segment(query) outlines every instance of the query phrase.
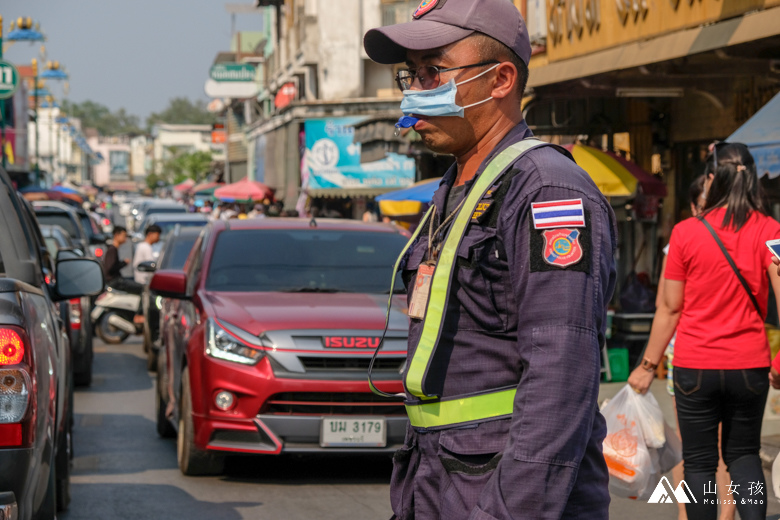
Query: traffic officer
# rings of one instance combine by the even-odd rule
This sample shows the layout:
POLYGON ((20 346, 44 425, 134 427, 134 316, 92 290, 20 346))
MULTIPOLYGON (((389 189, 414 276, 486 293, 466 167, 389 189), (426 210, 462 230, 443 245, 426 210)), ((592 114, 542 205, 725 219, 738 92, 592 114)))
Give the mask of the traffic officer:
POLYGON ((422 0, 411 22, 369 30, 363 42, 369 57, 380 64, 406 63, 395 78, 403 93, 401 127, 413 127, 431 151, 455 156, 456 162, 446 173, 427 213, 397 263, 407 286, 410 322, 408 359, 403 378, 410 424, 404 446, 395 454, 390 493, 394 518, 426 520, 595 519, 608 518, 608 473, 601 449, 607 426, 597 407, 600 371, 600 347, 604 339, 606 306, 614 290, 616 234, 614 213, 595 185, 564 150, 534 139, 522 116, 521 101, 527 78, 531 48, 524 21, 510 0, 422 0))

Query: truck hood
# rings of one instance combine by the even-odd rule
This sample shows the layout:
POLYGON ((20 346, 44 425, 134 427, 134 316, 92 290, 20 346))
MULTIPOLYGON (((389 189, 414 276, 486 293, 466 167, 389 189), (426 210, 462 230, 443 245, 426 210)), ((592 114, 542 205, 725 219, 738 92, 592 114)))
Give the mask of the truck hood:
MULTIPOLYGON (((230 323, 254 335, 273 330, 292 330, 323 329, 342 330, 347 329, 381 331, 384 327, 388 295, 344 293, 292 293, 212 292, 206 294, 205 298, 212 308, 214 317, 230 323)), ((398 295, 393 298, 389 330, 408 330, 406 299, 405 295, 398 295)))

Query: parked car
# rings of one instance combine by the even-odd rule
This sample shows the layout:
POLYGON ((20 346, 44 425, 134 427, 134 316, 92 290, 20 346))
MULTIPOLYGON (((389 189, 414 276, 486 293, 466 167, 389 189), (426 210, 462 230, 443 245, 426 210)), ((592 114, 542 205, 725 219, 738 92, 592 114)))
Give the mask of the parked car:
MULTIPOLYGON (((90 386, 92 378, 93 350, 93 331, 92 322, 89 318, 91 306, 91 300, 87 295, 60 302, 60 314, 63 318, 70 344, 72 359, 74 383, 78 386, 90 386)), ((83 252, 79 250, 68 234, 59 226, 40 225, 40 230, 50 256, 55 259, 66 257, 68 252, 72 257, 84 257, 83 252)))
POLYGON ((60 226, 79 244, 80 248, 89 256, 101 259, 106 249, 106 238, 100 231, 86 211, 82 208, 71 206, 57 201, 34 201, 33 206, 39 223, 43 224, 60 226))
POLYGON ((165 240, 166 235, 172 231, 176 226, 185 227, 202 227, 209 223, 209 219, 204 214, 196 213, 183 213, 177 212, 175 213, 156 213, 148 214, 139 227, 139 231, 133 237, 133 241, 140 241, 144 239, 144 231, 151 225, 155 224, 161 227, 161 241, 165 240))
MULTIPOLYGON (((147 354, 147 368, 151 371, 156 371, 158 363, 159 343, 161 316, 171 312, 171 307, 177 305, 177 300, 170 300, 159 295, 146 286, 142 298, 142 302, 144 317, 144 349, 147 354)), ((171 269, 182 270, 195 242, 202 231, 201 227, 185 226, 178 224, 166 234, 167 238, 157 261, 150 271, 161 269, 167 270, 171 269)))
POLYGON ((138 211, 134 216, 135 221, 132 227, 134 231, 143 233, 142 224, 146 218, 152 215, 165 214, 182 214, 187 213, 187 207, 171 200, 165 200, 155 199, 145 203, 139 207, 138 211))
POLYGON ((15 191, 6 172, 0 168, 0 317, 0 401, 2 408, 0 425, 0 518, 53 520, 58 510, 66 509, 70 499, 69 475, 72 453, 72 387, 70 350, 67 337, 57 307, 57 302, 100 293, 104 287, 101 265, 93 259, 69 258, 54 262, 47 251, 32 209, 15 191))
MULTIPOLYGON (((367 365, 384 329, 389 279, 394 261, 408 239, 395 226, 338 220, 254 219, 213 222, 196 241, 184 270, 158 270, 149 286, 164 297, 180 300, 174 312, 165 315, 165 371, 159 394, 158 432, 167 435, 177 432, 179 469, 186 475, 220 473, 225 453, 277 454, 282 453, 391 453, 403 443, 407 420, 402 398, 385 398, 372 393, 366 380, 367 365)), ((385 346, 375 366, 374 380, 383 391, 402 392, 401 374, 405 359, 408 322, 404 297, 395 296, 385 346)))

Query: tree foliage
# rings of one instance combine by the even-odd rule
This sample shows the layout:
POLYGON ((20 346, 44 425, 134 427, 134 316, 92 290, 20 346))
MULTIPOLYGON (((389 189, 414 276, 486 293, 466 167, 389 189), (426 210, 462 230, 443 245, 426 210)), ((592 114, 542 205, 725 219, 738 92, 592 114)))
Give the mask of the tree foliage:
POLYGON ((162 179, 163 179, 173 184, 177 184, 189 178, 197 182, 204 181, 211 170, 212 156, 211 151, 183 151, 174 147, 168 147, 167 150, 171 157, 162 163, 162 179))
POLYGON ((114 112, 104 105, 89 100, 79 103, 63 100, 62 105, 62 110, 71 117, 80 118, 83 128, 95 128, 101 135, 108 136, 127 134, 141 134, 145 131, 141 128, 140 120, 137 116, 127 113, 125 109, 121 108, 114 112))
POLYGON ((177 97, 170 100, 167 108, 159 113, 152 113, 146 120, 148 130, 156 124, 162 123, 175 124, 213 124, 216 120, 215 115, 207 111, 205 102, 201 100, 193 102, 184 97, 177 97))

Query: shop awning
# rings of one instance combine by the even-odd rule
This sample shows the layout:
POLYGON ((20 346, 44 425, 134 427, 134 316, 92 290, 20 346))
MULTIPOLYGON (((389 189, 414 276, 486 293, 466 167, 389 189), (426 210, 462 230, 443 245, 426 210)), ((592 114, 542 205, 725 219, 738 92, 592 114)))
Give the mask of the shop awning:
POLYGON ((604 151, 588 146, 576 144, 563 146, 572 153, 572 155, 579 166, 585 170, 603 194, 610 197, 630 197, 636 194, 637 186, 641 186, 643 194, 664 198, 667 193, 665 184, 633 163, 613 153, 604 151))
POLYGON ((751 13, 743 16, 707 25, 679 31, 649 39, 633 42, 585 55, 531 68, 528 87, 537 87, 640 66, 674 59, 766 38, 780 34, 780 6, 751 13))
POLYGON ((767 174, 772 180, 780 175, 780 94, 777 94, 752 117, 727 139, 728 142, 744 143, 748 146, 755 160, 759 177, 767 174))
POLYGON ((375 197, 393 190, 393 188, 318 188, 316 189, 308 189, 307 192, 310 197, 315 198, 343 198, 360 197, 373 198, 375 197))
POLYGON ((396 217, 406 215, 416 215, 423 211, 424 205, 429 203, 432 199, 433 195, 440 184, 441 177, 421 181, 408 188, 402 189, 377 197, 376 199, 379 203, 380 212, 384 215, 392 217, 396 217))

